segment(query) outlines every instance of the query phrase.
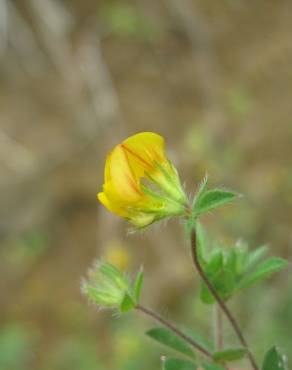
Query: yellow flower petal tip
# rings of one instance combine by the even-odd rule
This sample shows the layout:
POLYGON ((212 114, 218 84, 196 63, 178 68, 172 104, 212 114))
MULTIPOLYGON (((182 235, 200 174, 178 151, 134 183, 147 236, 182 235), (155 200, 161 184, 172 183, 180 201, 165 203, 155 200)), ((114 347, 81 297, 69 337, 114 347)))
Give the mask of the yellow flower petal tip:
POLYGON ((107 157, 105 166, 103 192, 97 193, 97 198, 108 210, 117 215, 127 219, 134 225, 139 228, 144 227, 160 219, 171 216, 184 214, 187 202, 187 198, 183 189, 177 172, 175 168, 165 155, 165 143, 163 137, 156 133, 150 132, 141 132, 128 138, 114 148, 107 157))

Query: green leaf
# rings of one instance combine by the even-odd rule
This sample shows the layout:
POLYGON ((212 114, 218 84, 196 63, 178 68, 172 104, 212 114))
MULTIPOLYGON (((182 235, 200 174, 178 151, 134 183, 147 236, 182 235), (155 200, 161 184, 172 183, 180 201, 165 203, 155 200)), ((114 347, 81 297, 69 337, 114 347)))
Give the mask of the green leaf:
POLYGON ((173 349, 179 352, 192 358, 196 358, 194 353, 188 344, 186 344, 184 340, 183 340, 168 329, 160 327, 156 327, 152 329, 151 329, 146 332, 146 335, 160 343, 173 349))
POLYGON ((210 292, 206 285, 203 283, 201 283, 200 290, 200 298, 203 303, 209 305, 214 304, 216 302, 213 296, 210 292))
POLYGON ((173 358, 169 358, 164 361, 163 368, 165 370, 195 370, 197 369, 197 365, 193 362, 186 360, 179 359, 173 358))
POLYGON ((231 348, 229 349, 228 349, 216 352, 213 354, 213 358, 215 361, 222 362, 229 362, 236 361, 241 359, 246 355, 247 351, 245 348, 231 348))
POLYGON ((237 275, 242 275, 243 272, 246 271, 248 260, 249 256, 248 247, 247 245, 241 242, 242 243, 237 243, 234 249, 233 250, 235 254, 235 270, 237 275))
POLYGON ((195 195, 193 202, 193 207, 199 198, 205 193, 208 181, 208 178, 207 173, 199 185, 198 189, 195 195))
POLYGON ((225 268, 233 272, 234 276, 237 274, 237 257, 236 250, 235 248, 231 248, 226 254, 225 268))
POLYGON ((202 366, 203 369, 206 370, 226 370, 225 368, 218 364, 212 363, 203 363, 202 366))
POLYGON ((135 307, 135 303, 131 297, 127 294, 126 293, 120 305, 120 311, 123 313, 127 312, 135 307))
POLYGON ((257 266, 255 270, 249 273, 244 277, 241 279, 237 285, 237 289, 241 289, 246 288, 268 277, 274 273, 281 271, 282 269, 288 265, 288 261, 285 260, 281 258, 273 257, 268 259, 257 265, 257 266))
POLYGON ((246 264, 246 268, 250 268, 256 265, 266 254, 268 250, 268 246, 266 245, 262 245, 264 246, 259 247, 253 251, 248 254, 247 262, 246 264))
POLYGON ((218 248, 213 251, 208 262, 208 264, 207 271, 212 274, 213 273, 217 273, 223 267, 224 259, 223 251, 218 248))
POLYGON ((137 303, 139 300, 141 295, 142 285, 143 287, 144 273, 142 269, 141 269, 137 275, 135 282, 134 289, 134 295, 137 303))
POLYGON ((200 214, 208 212, 221 206, 231 202, 237 198, 240 195, 234 192, 221 189, 214 189, 212 190, 206 191, 196 199, 193 206, 193 210, 195 214, 196 215, 200 215, 200 214))
POLYGON ((266 354, 264 360, 262 368, 264 370, 288 370, 288 367, 287 360, 286 356, 282 355, 276 347, 272 347, 266 354))
POLYGON ((233 271, 229 269, 224 267, 215 277, 214 282, 215 289, 217 290, 224 300, 226 300, 229 298, 233 291, 235 286, 235 275, 233 271))
MULTIPOLYGON (((227 300, 233 292, 235 285, 235 278, 234 274, 231 270, 224 268, 220 269, 214 276, 210 275, 208 276, 211 283, 218 293, 223 300, 227 300)), ((207 287, 202 281, 201 286, 200 297, 203 303, 207 304, 211 304, 215 303, 215 300, 207 287)))

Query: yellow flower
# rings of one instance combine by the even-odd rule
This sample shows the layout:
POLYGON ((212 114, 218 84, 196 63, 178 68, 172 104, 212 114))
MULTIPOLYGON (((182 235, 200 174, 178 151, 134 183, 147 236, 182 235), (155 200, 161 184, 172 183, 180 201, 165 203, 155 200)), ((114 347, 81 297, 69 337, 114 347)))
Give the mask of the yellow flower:
POLYGON ((178 174, 175 168, 165 155, 164 148, 164 140, 160 135, 150 132, 143 132, 132 136, 116 146, 108 156, 106 161, 105 168, 103 192, 98 193, 98 198, 103 205, 110 211, 128 220, 137 227, 143 227, 148 225, 157 220, 174 215, 181 215, 185 213, 185 209, 187 202, 187 198, 182 188, 178 174))

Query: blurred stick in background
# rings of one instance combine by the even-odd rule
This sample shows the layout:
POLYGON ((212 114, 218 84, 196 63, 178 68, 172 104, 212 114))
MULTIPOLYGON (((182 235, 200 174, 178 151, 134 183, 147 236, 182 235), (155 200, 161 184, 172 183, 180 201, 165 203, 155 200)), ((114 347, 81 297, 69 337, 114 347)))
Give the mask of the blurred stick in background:
POLYGON ((6 0, 0 0, 0 56, 2 56, 5 52, 7 44, 7 7, 6 0))
MULTIPOLYGON (((14 215, 13 219, 6 217, 5 222, 1 226, 2 231, 14 228, 10 231, 19 229, 18 225, 22 225, 27 210, 23 203, 18 202, 20 197, 28 202, 31 192, 31 184, 42 183, 56 170, 67 163, 72 162, 73 158, 86 155, 87 150, 91 150, 91 145, 96 144, 98 135, 114 128, 117 136, 123 129, 123 120, 118 96, 107 65, 103 57, 102 46, 95 26, 89 26, 82 33, 74 48, 70 35, 75 19, 62 3, 52 0, 30 0, 25 4, 20 4, 32 18, 28 21, 16 4, 10 3, 8 9, 9 17, 5 21, 11 31, 8 35, 9 53, 16 55, 16 62, 9 74, 14 75, 19 67, 26 72, 28 79, 50 68, 46 58, 52 63, 56 72, 62 76, 64 92, 62 96, 62 106, 71 108, 66 111, 68 115, 69 128, 66 133, 66 146, 52 145, 52 151, 37 153, 27 150, 20 140, 17 145, 18 150, 13 150, 13 157, 8 155, 12 150, 7 150, 7 146, 17 141, 10 138, 3 130, 2 141, 6 143, 3 147, 9 165, 20 177, 18 181, 22 182, 21 192, 9 192, 12 198, 4 201, 11 204, 11 215, 14 215), (22 165, 28 156, 20 154, 24 151, 29 152, 34 158, 33 171, 26 172, 28 166, 22 165), (22 203, 22 212, 13 212, 14 207, 18 207, 22 203)), ((8 62, 7 66, 8 70, 12 68, 8 62)), ((6 3, 2 1, 1 6, 6 6, 6 3)))
POLYGON ((24 174, 31 173, 36 164, 36 158, 34 154, 28 149, 20 143, 15 140, 2 130, 0 130, 0 155, 1 163, 6 166, 11 170, 19 174, 24 174))
POLYGON ((222 82, 220 76, 221 74, 214 49, 212 38, 207 24, 204 19, 203 15, 194 1, 188 0, 183 1, 169 0, 163 0, 173 20, 184 33, 189 41, 193 57, 195 69, 194 85, 198 85, 198 89, 202 97, 203 107, 203 118, 217 133, 220 131, 222 124, 225 120, 225 113, 222 107, 222 98, 221 90, 222 82))
POLYGON ((29 79, 40 75, 44 69, 48 64, 44 55, 40 48, 35 34, 31 26, 23 16, 17 6, 12 2, 7 2, 7 34, 6 63, 3 62, 2 67, 6 68, 8 76, 15 76, 12 78, 16 78, 16 74, 19 73, 18 68, 26 74, 29 79))

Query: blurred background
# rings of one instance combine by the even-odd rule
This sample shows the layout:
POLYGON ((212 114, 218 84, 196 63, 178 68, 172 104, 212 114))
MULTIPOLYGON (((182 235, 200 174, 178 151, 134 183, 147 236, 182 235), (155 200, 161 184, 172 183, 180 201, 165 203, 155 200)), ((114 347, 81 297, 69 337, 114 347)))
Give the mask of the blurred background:
MULTIPOLYGON (((165 136, 169 156, 177 166, 188 192, 192 194, 207 171, 213 185, 225 185, 246 195, 238 203, 203 219, 210 236, 228 248, 240 238, 246 240, 252 248, 269 242, 271 254, 291 259, 292 183, 292 119, 291 90, 292 84, 291 1, 243 0, 137 0, 133 1, 29 0, 24 1, 0 0, 0 244, 0 370, 105 370, 137 370, 160 369, 160 356, 169 352, 158 347, 142 334, 153 323, 133 312, 118 319, 108 312, 99 312, 80 295, 80 281, 95 258, 102 257, 134 274, 143 263, 146 275, 143 302, 176 322, 191 326, 212 337, 210 321, 211 309, 198 301, 198 280, 193 271, 182 227, 174 220, 141 233, 127 235, 128 224, 101 208, 95 197, 103 182, 103 166, 108 151, 121 140, 139 131, 155 131, 165 136)), ((289 270, 238 296, 231 304, 259 361, 269 346, 279 344, 291 357, 292 339, 292 274, 289 270)), ((235 341, 226 325, 228 341, 235 341)))

